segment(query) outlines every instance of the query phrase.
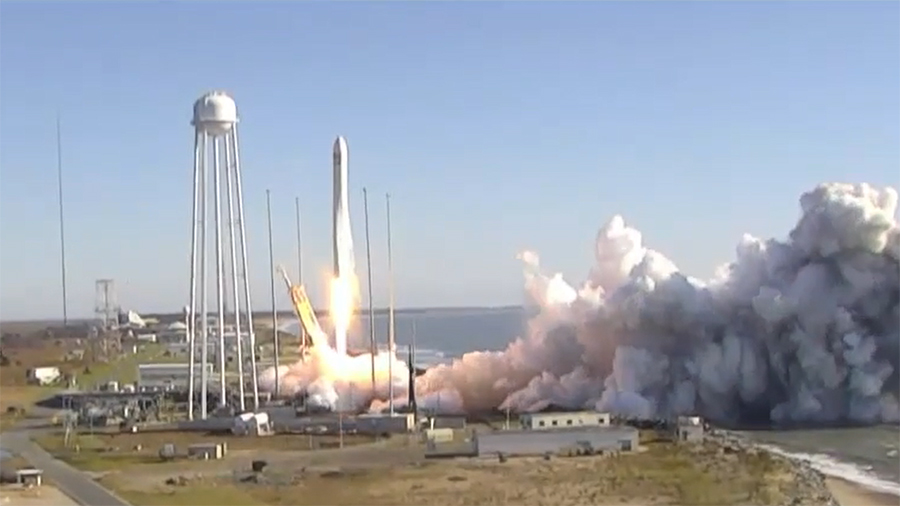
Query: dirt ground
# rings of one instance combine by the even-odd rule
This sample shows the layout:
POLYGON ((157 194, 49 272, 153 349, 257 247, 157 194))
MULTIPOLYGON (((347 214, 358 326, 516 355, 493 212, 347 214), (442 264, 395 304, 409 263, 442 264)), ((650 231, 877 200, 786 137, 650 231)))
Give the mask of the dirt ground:
POLYGON ((4 486, 0 487, 0 505, 17 506, 77 506, 78 503, 73 500, 54 487, 49 485, 41 485, 43 486, 26 489, 10 486, 4 486))
POLYGON ((51 485, 45 484, 39 487, 23 488, 14 484, 16 474, 16 470, 23 468, 30 463, 20 456, 16 455, 11 457, 0 459, 0 478, 4 482, 0 487, 0 506, 6 505, 11 506, 66 506, 78 504, 51 485))

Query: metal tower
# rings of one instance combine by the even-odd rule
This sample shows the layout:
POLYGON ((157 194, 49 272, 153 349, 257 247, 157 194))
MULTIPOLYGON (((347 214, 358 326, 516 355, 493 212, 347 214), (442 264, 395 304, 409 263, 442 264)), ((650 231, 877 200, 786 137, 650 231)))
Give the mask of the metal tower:
POLYGON ((209 339, 214 336, 218 355, 219 385, 220 389, 219 404, 224 407, 226 399, 225 355, 226 351, 225 326, 227 315, 225 311, 225 282, 231 282, 234 333, 239 384, 240 410, 245 409, 243 358, 244 344, 244 327, 249 338, 254 408, 259 408, 255 335, 253 328, 250 291, 247 275, 247 254, 243 207, 241 170, 239 153, 237 108, 233 99, 223 92, 210 92, 194 103, 192 124, 195 130, 193 185, 194 190, 191 245, 190 296, 188 340, 190 345, 189 416, 193 420, 196 359, 195 343, 197 338, 201 339, 201 418, 207 418, 209 339), (208 279, 209 235, 207 230, 208 218, 208 198, 212 192, 215 233, 213 246, 215 275, 208 279), (209 329, 208 282, 214 280, 216 284, 215 332, 209 329), (223 220, 227 223, 230 254, 227 261, 223 249, 223 220), (222 199, 226 200, 228 216, 223 218, 222 199), (208 180, 211 175, 214 187, 209 188, 208 180))
POLYGON ((115 285, 114 279, 98 279, 95 283, 95 314, 100 323, 102 331, 106 331, 118 326, 119 304, 118 306, 115 285))

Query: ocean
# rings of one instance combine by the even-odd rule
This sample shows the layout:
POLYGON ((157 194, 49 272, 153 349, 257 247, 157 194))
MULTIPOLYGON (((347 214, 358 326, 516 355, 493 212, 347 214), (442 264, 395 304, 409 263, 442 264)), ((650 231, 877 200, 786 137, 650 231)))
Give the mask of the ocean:
MULTIPOLYGON (((877 426, 864 428, 741 431, 742 435, 777 452, 791 457, 808 461, 812 466, 825 474, 855 482, 872 490, 900 495, 900 465, 898 459, 900 426, 877 426)), ((438 309, 425 311, 399 312, 395 314, 395 337, 399 355, 405 356, 405 348, 412 342, 415 334, 417 365, 426 366, 449 361, 470 351, 503 350, 509 343, 525 333, 529 315, 522 309, 459 309, 438 309)), ((348 347, 368 348, 368 317, 363 315, 351 330, 348 347)), ((386 347, 388 331, 387 315, 377 314, 374 319, 376 340, 381 348, 386 347)), ((297 333, 297 321, 283 324, 282 329, 297 333)), ((322 324, 327 326, 327 318, 322 324)))

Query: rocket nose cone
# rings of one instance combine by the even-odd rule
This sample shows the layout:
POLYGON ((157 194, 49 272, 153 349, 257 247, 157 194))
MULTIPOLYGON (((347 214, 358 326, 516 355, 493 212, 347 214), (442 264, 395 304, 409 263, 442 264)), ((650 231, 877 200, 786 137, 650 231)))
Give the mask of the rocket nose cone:
POLYGON ((347 153, 347 143, 344 137, 338 136, 335 141, 333 149, 335 154, 340 153, 347 153))

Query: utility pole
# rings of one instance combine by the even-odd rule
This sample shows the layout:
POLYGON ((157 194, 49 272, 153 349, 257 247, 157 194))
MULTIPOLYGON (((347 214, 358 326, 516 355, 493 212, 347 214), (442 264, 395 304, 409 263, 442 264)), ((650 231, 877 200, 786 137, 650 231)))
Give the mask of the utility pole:
MULTIPOLYGON (((272 314, 273 341, 274 351, 275 383, 275 398, 278 398, 280 393, 279 376, 279 342, 277 316, 275 278, 272 226, 270 195, 270 190, 266 190, 267 222, 268 220, 268 240, 270 267, 270 282, 271 292, 272 314)), ((248 311, 252 310, 248 306, 248 311)))
MULTIPOLYGON (((295 197, 296 217, 297 239, 298 282, 302 287, 303 283, 303 273, 302 250, 302 235, 301 222, 300 201, 299 197, 295 197)), ((307 345, 307 337, 305 328, 301 323, 299 326, 299 333, 301 349, 305 349, 307 345)))
POLYGON ((394 309, 394 275, 392 257, 391 215, 390 198, 390 194, 386 192, 387 235, 387 246, 389 281, 389 304, 388 335, 389 360, 388 365, 389 387, 389 412, 392 417, 394 414, 394 386, 393 365, 395 354, 395 332, 394 309))
POLYGON ((372 276, 369 225, 368 215, 367 192, 366 188, 363 188, 365 228, 366 246, 368 290, 368 304, 371 357, 371 371, 372 395, 376 395, 376 382, 375 363, 376 345, 374 323, 374 315, 372 295, 372 276))
POLYGON ((57 111, 56 124, 57 150, 58 196, 59 218, 59 225, 61 256, 61 279, 63 319, 64 327, 66 327, 68 322, 67 303, 67 285, 66 262, 64 223, 63 190, 62 165, 61 134, 61 121, 59 113, 57 111))

